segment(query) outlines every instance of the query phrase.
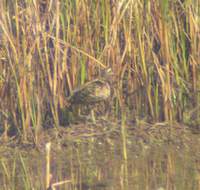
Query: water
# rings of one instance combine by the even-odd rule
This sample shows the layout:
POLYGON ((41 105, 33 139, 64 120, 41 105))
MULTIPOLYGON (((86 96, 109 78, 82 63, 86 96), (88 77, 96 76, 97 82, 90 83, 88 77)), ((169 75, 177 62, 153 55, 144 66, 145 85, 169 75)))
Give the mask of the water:
MULTIPOLYGON (((73 140, 65 139, 65 143, 52 143, 51 158, 51 163, 52 183, 59 182, 65 180, 70 180, 70 182, 56 187, 56 189, 63 190, 140 190, 200 190, 200 156, 199 135, 187 136, 187 144, 167 142, 161 144, 153 142, 153 143, 142 141, 138 134, 136 135, 127 132, 126 141, 126 146, 127 160, 124 159, 124 149, 122 136, 115 131, 112 135, 107 133, 103 134, 98 133, 94 135, 78 135, 73 140)), ((45 189, 45 170, 46 166, 45 149, 45 144, 38 146, 39 151, 28 146, 24 148, 11 148, 7 150, 1 150, 0 175, 0 189, 10 190, 31 189, 45 189)))

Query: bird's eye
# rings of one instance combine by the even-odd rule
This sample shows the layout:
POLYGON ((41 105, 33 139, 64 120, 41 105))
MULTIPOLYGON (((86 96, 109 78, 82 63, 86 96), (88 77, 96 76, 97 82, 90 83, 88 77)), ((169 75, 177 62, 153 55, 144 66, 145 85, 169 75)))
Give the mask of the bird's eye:
POLYGON ((111 72, 111 68, 107 69, 107 72, 110 73, 111 72))

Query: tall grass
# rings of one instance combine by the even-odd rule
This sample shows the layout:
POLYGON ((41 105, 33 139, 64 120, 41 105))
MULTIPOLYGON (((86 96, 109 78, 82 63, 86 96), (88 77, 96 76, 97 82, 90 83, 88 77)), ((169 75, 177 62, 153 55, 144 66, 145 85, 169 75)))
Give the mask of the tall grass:
POLYGON ((59 110, 66 106, 66 97, 71 93, 73 89, 91 79, 98 70, 108 66, 112 67, 116 77, 115 97, 112 103, 115 111, 114 115, 118 116, 124 106, 128 108, 131 119, 144 119, 156 121, 171 121, 176 120, 184 122, 195 121, 200 122, 199 93, 200 85, 199 76, 200 71, 199 62, 200 58, 199 49, 200 3, 195 0, 184 1, 176 0, 166 0, 110 1, 104 0, 98 1, 82 0, 78 1, 62 0, 58 1, 2 0, 0 4, 0 105, 0 125, 4 127, 5 132, 16 130, 20 131, 25 141, 28 137, 28 131, 32 131, 35 141, 42 126, 53 122, 55 126, 59 126, 59 110))

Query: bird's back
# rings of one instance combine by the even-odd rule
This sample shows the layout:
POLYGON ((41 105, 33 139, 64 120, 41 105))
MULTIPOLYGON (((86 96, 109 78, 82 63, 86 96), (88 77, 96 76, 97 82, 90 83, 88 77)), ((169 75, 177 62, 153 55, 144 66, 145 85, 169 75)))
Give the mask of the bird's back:
POLYGON ((84 104, 84 105, 96 103, 100 102, 107 99, 109 96, 110 98, 111 90, 110 85, 106 82, 102 80, 96 79, 96 80, 89 82, 85 84, 79 88, 75 90, 72 94, 69 99, 70 104, 84 104))

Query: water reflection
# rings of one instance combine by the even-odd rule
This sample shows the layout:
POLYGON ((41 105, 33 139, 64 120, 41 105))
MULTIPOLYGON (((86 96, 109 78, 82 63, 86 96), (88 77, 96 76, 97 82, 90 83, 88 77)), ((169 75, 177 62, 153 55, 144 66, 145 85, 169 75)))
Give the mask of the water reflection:
MULTIPOLYGON (((53 182, 61 181, 67 179, 71 179, 71 183, 65 184, 56 189, 62 190, 66 189, 71 190, 128 190, 132 189, 136 190, 149 189, 157 190, 190 189, 197 189, 200 187, 198 179, 199 179, 199 149, 178 149, 175 145, 155 146, 147 147, 137 146, 129 144, 127 147, 127 160, 123 160, 123 147, 120 140, 116 141, 111 139, 91 138, 72 143, 67 146, 62 148, 62 151, 56 151, 56 146, 52 152, 51 163, 51 169, 53 177, 53 182)), ((45 154, 34 150, 28 153, 20 153, 17 151, 13 152, 12 156, 8 157, 1 156, 0 171, 0 181, 1 189, 45 189, 45 154)))

